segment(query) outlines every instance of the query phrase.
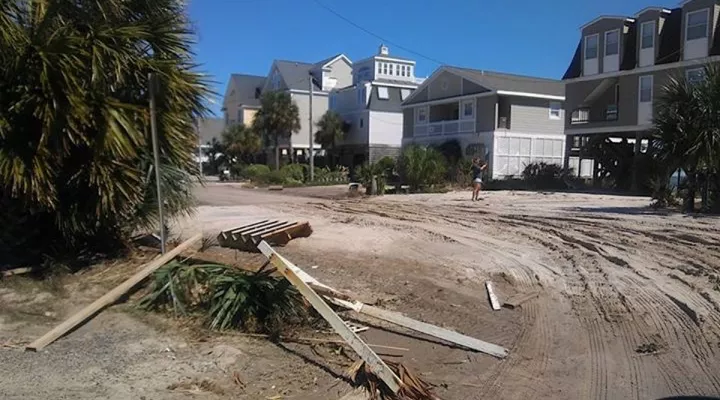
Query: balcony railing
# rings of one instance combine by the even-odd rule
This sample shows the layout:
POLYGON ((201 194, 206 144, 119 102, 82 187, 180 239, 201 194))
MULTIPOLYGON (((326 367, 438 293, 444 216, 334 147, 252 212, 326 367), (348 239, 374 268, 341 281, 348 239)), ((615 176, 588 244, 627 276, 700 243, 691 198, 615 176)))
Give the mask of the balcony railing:
POLYGON ((475 132, 475 120, 452 120, 448 121, 433 122, 425 124, 416 124, 414 128, 414 136, 434 136, 449 135, 459 133, 475 132))

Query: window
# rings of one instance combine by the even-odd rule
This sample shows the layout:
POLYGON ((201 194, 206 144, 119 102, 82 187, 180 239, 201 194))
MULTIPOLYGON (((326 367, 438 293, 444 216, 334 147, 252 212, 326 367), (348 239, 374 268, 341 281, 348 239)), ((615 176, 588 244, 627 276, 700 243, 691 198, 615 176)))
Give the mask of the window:
POLYGON ((400 76, 403 76, 404 77, 406 73, 406 67, 405 65, 401 65, 400 68, 400 76))
POLYGON ((619 54, 619 29, 614 31, 610 31, 605 33, 605 56, 615 55, 619 54))
POLYGON ((642 23, 641 28, 641 49, 653 48, 655 39, 655 22, 653 21, 642 23))
POLYGON ((377 91, 378 89, 378 98, 382 100, 388 100, 389 98, 389 91, 387 87, 382 86, 378 86, 377 91))
POLYGON ((585 59, 588 60, 597 58, 598 54, 598 36, 597 34, 588 36, 585 38, 585 59))
POLYGON ((462 103, 462 117, 463 119, 472 118, 474 115, 474 101, 470 100, 471 101, 466 101, 462 103))
POLYGON ((394 71, 395 67, 395 64, 390 64, 389 69, 389 74, 391 75, 395 75, 394 71))
POLYGON ((562 108, 561 102, 553 101, 552 100, 549 104, 549 118, 552 119, 561 119, 561 106, 562 108))
POLYGON ((694 40, 697 39, 706 38, 708 33, 708 21, 709 9, 699 10, 700 11, 691 12, 687 14, 686 27, 686 41, 694 40))
POLYGON ((422 124, 426 123, 427 119, 427 112, 425 108, 419 108, 417 109, 416 110, 416 121, 417 123, 422 124))
POLYGON ((689 84, 694 85, 700 83, 704 78, 705 77, 703 68, 697 68, 693 69, 688 69, 686 72, 686 79, 689 84))
POLYGON ((647 76, 641 76, 639 85, 640 87, 640 102, 643 103, 652 101, 652 92, 653 78, 651 74, 647 76))
POLYGON ((589 116, 589 110, 586 108, 580 108, 582 109, 577 109, 573 111, 571 118, 571 123, 584 123, 588 122, 589 116))
POLYGON ((360 118, 359 121, 359 127, 362 128, 363 128, 364 124, 364 122, 363 118, 360 118))
POLYGON ((401 100, 404 101, 405 101, 408 96, 412 93, 410 89, 401 89, 401 100))
POLYGON ((620 88, 619 84, 616 84, 615 87, 615 104, 617 105, 619 104, 620 96, 620 88))
POLYGON ((383 74, 386 75, 388 74, 388 65, 387 63, 383 63, 383 74))
POLYGON ((378 75, 382 73, 382 65, 383 65, 382 63, 378 63, 377 66, 377 73, 378 75))
POLYGON ((609 121, 613 121, 618 119, 618 109, 616 104, 612 104, 607 106, 605 114, 605 119, 609 121))
POLYGON ((358 95, 357 101, 359 105, 366 105, 366 97, 367 99, 366 92, 366 88, 367 87, 363 86, 357 90, 357 97, 358 95))

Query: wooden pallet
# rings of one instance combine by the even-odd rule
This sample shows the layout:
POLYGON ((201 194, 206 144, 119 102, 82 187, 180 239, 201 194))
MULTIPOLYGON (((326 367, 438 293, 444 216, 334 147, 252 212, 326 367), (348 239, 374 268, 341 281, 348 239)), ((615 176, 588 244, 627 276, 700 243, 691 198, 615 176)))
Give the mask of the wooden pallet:
POLYGON ((292 222, 280 220, 264 220, 243 226, 221 232, 218 236, 218 242, 221 247, 231 248, 251 252, 258 252, 257 245, 263 240, 272 245, 279 246, 283 246, 293 239, 300 237, 309 237, 312 233, 312 229, 308 222, 292 222))

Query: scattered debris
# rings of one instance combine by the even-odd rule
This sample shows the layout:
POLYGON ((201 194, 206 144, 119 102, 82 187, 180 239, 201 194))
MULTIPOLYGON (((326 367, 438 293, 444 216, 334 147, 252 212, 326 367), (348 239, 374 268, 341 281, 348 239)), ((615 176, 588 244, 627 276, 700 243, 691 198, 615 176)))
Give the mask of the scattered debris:
POLYGON ((26 350, 33 351, 38 351, 95 315, 106 307, 115 303, 128 292, 149 276, 155 271, 189 248, 202 239, 202 234, 197 234, 165 254, 148 263, 143 269, 121 284, 59 325, 26 347, 26 350))
POLYGON ((520 307, 524 303, 535 298, 539 296, 539 292, 533 292, 529 293, 521 293, 511 297, 504 302, 503 306, 510 309, 514 309, 520 307))
POLYGON ((35 269, 31 267, 26 267, 22 268, 18 268, 9 270, 1 271, 0 276, 5 277, 9 277, 17 275, 25 274, 33 272, 35 269))
POLYGON ((388 390, 389 389, 373 372, 364 361, 361 360, 354 363, 348 371, 348 377, 352 380, 354 384, 365 388, 370 400, 376 400, 388 398, 402 400, 434 400, 438 398, 432 394, 432 386, 418 377, 402 364, 389 361, 386 361, 388 365, 396 375, 400 377, 401 387, 399 392, 395 393, 388 390))
POLYGON ((352 323, 352 322, 345 321, 346 325, 355 333, 360 333, 369 330, 370 328, 368 327, 352 323))
POLYGON ((220 395, 224 395, 225 391, 216 383, 208 379, 194 379, 189 381, 176 383, 171 385, 166 388, 169 390, 183 392, 191 394, 199 394, 205 392, 209 392, 214 393, 220 395))
POLYGON ((269 192, 270 191, 281 191, 285 188, 281 185, 272 185, 268 187, 269 192))
POLYGON ((308 222, 292 222, 276 220, 265 220, 224 231, 222 231, 217 238, 218 242, 221 247, 231 248, 251 252, 258 252, 257 246, 260 242, 265 241, 269 244, 275 246, 283 246, 293 239, 301 237, 309 237, 312 233, 312 229, 308 222))
POLYGON ((500 310, 501 307, 498 299, 494 291, 493 287, 493 283, 490 281, 486 281, 486 287, 492 308, 494 311, 500 310))
POLYGON ((636 348, 635 352, 639 354, 652 354, 656 353, 661 349, 659 345, 655 343, 647 343, 641 345, 636 348))
POLYGON ((274 251, 268 243, 264 241, 259 244, 258 248, 283 275, 308 301, 315 309, 353 349, 367 364, 369 370, 383 381, 389 391, 397 394, 400 390, 400 379, 388 366, 358 335, 348 328, 344 321, 328 306, 318 294, 294 272, 299 269, 274 251))

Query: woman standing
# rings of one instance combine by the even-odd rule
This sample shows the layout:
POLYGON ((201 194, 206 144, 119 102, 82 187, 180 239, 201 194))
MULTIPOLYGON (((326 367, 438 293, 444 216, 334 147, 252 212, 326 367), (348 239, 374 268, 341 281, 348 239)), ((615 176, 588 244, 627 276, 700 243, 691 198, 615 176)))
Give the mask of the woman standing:
POLYGON ((472 201, 480 201, 479 194, 482 188, 482 173, 487 167, 487 163, 482 161, 478 158, 473 158, 472 163, 471 171, 472 171, 473 192, 472 197, 472 201))

